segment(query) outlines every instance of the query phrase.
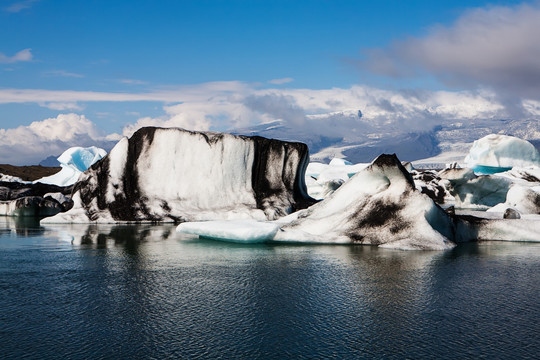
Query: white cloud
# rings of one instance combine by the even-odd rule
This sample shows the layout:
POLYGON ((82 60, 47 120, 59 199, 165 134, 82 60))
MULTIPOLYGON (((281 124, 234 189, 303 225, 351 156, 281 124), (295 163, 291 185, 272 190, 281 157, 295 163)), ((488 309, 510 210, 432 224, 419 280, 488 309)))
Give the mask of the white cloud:
POLYGON ((254 89, 250 84, 237 81, 230 81, 228 82, 213 82, 187 86, 160 88, 147 92, 136 93, 130 92, 105 92, 62 90, 28 89, 0 89, 0 104, 15 103, 68 102, 126 102, 149 101, 172 103, 195 101, 203 99, 210 99, 215 96, 221 96, 229 94, 241 94, 254 89))
POLYGON ((53 110, 63 111, 67 110, 74 111, 80 111, 84 109, 84 107, 76 103, 72 102, 53 102, 45 103, 41 102, 43 103, 39 103, 39 106, 47 108, 53 110))
POLYGON ((5 163, 16 164, 37 164, 41 160, 53 154, 59 155, 68 148, 72 146, 88 146, 95 145, 105 147, 110 147, 114 136, 107 138, 103 132, 99 130, 97 126, 83 115, 71 114, 61 114, 56 117, 34 122, 27 126, 20 126, 16 128, 8 129, 0 129, 0 153, 1 161, 5 163))
MULTIPOLYGON (((142 126, 179 127, 194 130, 206 130, 225 131, 280 120, 291 130, 291 136, 302 133, 306 138, 341 137, 348 139, 368 139, 382 133, 393 134, 430 131, 433 127, 450 122, 466 122, 478 119, 499 119, 508 118, 508 111, 493 91, 484 90, 468 91, 416 91, 408 90, 392 91, 363 86, 353 86, 349 88, 334 88, 318 90, 306 89, 296 89, 262 88, 252 84, 239 82, 221 82, 171 88, 163 88, 143 93, 115 93, 39 90, 0 89, 0 103, 16 103, 31 102, 60 109, 77 107, 79 103, 106 101, 110 102, 139 101, 154 101, 163 103, 163 116, 152 117, 136 115, 139 119, 134 123, 124 126, 121 133, 127 137, 142 126)), ((59 152, 42 150, 52 148, 52 142, 59 148, 71 143, 81 145, 82 139, 92 146, 97 141, 116 140, 120 135, 112 134, 107 138, 97 131, 97 125, 89 121, 82 115, 69 114, 42 121, 30 126, 0 131, 0 154, 11 153, 5 147, 18 145, 16 153, 21 153, 21 148, 38 146, 33 155, 54 154, 59 152), (67 115, 70 121, 63 121, 67 115), (16 144, 10 144, 13 138, 16 144)), ((537 116, 538 106, 533 101, 522 102, 522 107, 529 117, 537 116)))
POLYGON ((117 81, 124 84, 135 85, 143 85, 147 84, 147 82, 139 80, 133 79, 120 79, 117 81))
POLYGON ((89 120, 83 115, 79 115, 72 113, 68 114, 61 114, 54 118, 44 119, 46 120, 32 122, 27 128, 31 131, 39 135, 40 138, 46 140, 52 140, 71 141, 83 134, 87 135, 91 138, 96 139, 100 138, 103 134, 97 129, 96 125, 89 120))
POLYGON ((391 91, 361 86, 354 86, 350 88, 335 88, 323 90, 297 89, 253 89, 235 94, 225 93, 215 93, 210 97, 202 95, 179 104, 164 107, 165 114, 160 117, 142 117, 136 123, 127 125, 123 130, 124 135, 129 136, 139 128, 145 126, 178 127, 194 130, 224 130, 250 126, 270 121, 281 120, 293 131, 320 136, 352 136, 370 132, 385 131, 405 132, 420 131, 429 131, 435 126, 447 121, 472 121, 476 119, 502 118, 507 115, 504 108, 498 101, 493 93, 488 91, 460 92, 438 91, 391 91), (363 116, 358 116, 359 109, 363 116))
POLYGON ((258 123, 266 118, 249 109, 241 103, 242 97, 225 97, 215 96, 209 99, 203 98, 179 104, 164 107, 165 115, 157 118, 145 117, 139 119, 136 123, 127 125, 123 130, 123 135, 130 136, 138 129, 145 126, 172 127, 178 127, 190 130, 204 131, 214 129, 229 129, 235 127, 258 123))
POLYGON ((540 37, 540 5, 536 5, 523 4, 512 7, 494 6, 465 12, 452 26, 447 27, 439 26, 431 28, 425 36, 397 41, 386 48, 374 49, 366 52, 367 59, 361 64, 372 71, 389 76, 414 76, 428 73, 437 76, 448 84, 456 86, 489 86, 501 93, 512 94, 522 97, 540 98, 540 37))
POLYGON ((2 53, 0 53, 0 63, 7 63, 5 64, 20 62, 26 62, 31 61, 33 57, 30 48, 26 49, 25 49, 18 52, 12 56, 8 56, 2 53))
POLYGON ((269 81, 268 82, 268 83, 278 85, 289 83, 293 82, 294 80, 293 78, 287 77, 285 78, 273 79, 269 81))
POLYGON ((21 11, 32 7, 34 3, 35 4, 40 0, 24 0, 22 1, 18 1, 13 3, 9 6, 3 9, 5 10, 5 11, 13 13, 17 13, 21 11))
POLYGON ((47 71, 43 72, 43 75, 49 77, 67 77, 80 78, 84 78, 85 76, 81 74, 70 72, 63 70, 49 70, 51 71, 47 71))

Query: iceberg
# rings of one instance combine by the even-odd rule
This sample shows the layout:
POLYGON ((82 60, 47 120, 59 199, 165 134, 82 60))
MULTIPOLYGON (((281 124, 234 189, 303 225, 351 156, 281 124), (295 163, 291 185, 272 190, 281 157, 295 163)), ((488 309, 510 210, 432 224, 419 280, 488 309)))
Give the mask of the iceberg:
MULTIPOLYGON (((510 186, 506 196, 506 201, 498 204, 487 210, 488 212, 499 213, 506 213, 509 209, 515 213, 511 216, 518 217, 518 219, 521 215, 536 214, 540 214, 540 186, 525 186, 515 183, 510 186)), ((540 222, 538 226, 540 227, 540 222)))
POLYGON ((223 133, 189 131, 177 128, 159 128, 149 127, 140 129, 130 138, 122 138, 108 155, 81 175, 74 187, 72 199, 74 203, 71 210, 43 220, 50 223, 59 222, 77 223, 100 222, 143 222, 147 221, 176 222, 233 219, 273 220, 309 206, 315 202, 307 193, 304 176, 309 157, 307 146, 301 143, 288 142, 258 137, 237 136, 223 133))
POLYGON ((30 183, 30 182, 22 180, 20 177, 13 176, 0 173, 0 182, 9 182, 26 183, 30 183))
POLYGON ((273 241, 285 241, 370 244, 384 247, 404 249, 423 249, 440 250, 452 248, 459 239, 455 234, 453 221, 432 199, 416 190, 413 179, 395 155, 381 155, 370 165, 355 175, 326 199, 299 213, 296 219, 285 225, 277 233, 273 241))
POLYGON ((540 154, 536 148, 530 142, 511 136, 495 134, 490 134, 474 142, 468 154, 465 158, 466 166, 472 169, 479 174, 491 174, 506 171, 516 167, 540 166, 540 154))
POLYGON ((499 212, 480 212, 474 211, 460 215, 464 220, 462 223, 462 230, 468 231, 474 240, 481 241, 485 240, 490 241, 538 242, 540 242, 540 215, 520 215, 511 208, 505 208, 511 211, 499 212))
POLYGON ((71 201, 66 195, 71 194, 71 187, 61 187, 54 185, 38 183, 24 182, 4 182, 0 181, 0 215, 8 216, 29 217, 27 216, 41 217, 52 216, 59 212, 67 210, 71 205, 71 201))
MULTIPOLYGON (((526 241, 540 241, 540 215, 520 215, 516 210, 503 208, 501 214, 475 211, 457 213, 443 210, 427 195, 417 190, 411 176, 394 155, 381 155, 365 169, 359 172, 325 199, 307 208, 273 221, 214 221, 181 223, 176 230, 181 232, 224 241, 251 243, 267 242, 337 244, 364 244, 403 250, 444 250, 452 248, 461 242, 483 240, 526 241)), ((447 169, 447 177, 455 179, 476 179, 469 169, 447 169)), ((527 198, 531 199, 528 187, 527 198)))
POLYGON ((92 165, 106 156, 107 152, 103 149, 93 146, 88 148, 78 147, 73 147, 68 149, 57 158, 60 164, 61 168, 60 172, 50 176, 44 177, 35 181, 35 183, 40 182, 46 184, 51 184, 61 186, 68 186, 76 183, 80 175, 92 165))
POLYGON ((530 166, 526 168, 515 167, 511 170, 490 175, 476 175, 471 168, 452 168, 443 170, 438 173, 439 180, 438 184, 444 187, 446 192, 451 195, 453 199, 445 198, 445 203, 464 209, 486 210, 492 212, 504 212, 504 206, 519 208, 520 213, 535 213, 532 209, 536 208, 535 201, 535 194, 540 190, 540 168, 530 166))

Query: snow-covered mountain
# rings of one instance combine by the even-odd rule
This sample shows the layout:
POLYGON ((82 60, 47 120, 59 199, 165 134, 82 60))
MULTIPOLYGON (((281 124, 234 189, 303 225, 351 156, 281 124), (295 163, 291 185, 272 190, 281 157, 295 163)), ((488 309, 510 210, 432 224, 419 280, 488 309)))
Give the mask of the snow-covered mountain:
MULTIPOLYGON (((486 135, 495 133, 515 136, 529 141, 538 148, 540 147, 540 120, 535 118, 519 119, 470 119, 459 121, 441 120, 439 125, 427 125, 425 131, 407 131, 395 126, 387 126, 379 121, 371 123, 369 119, 365 119, 359 110, 351 110, 324 115, 325 126, 332 127, 332 122, 340 122, 340 127, 344 121, 351 123, 350 131, 339 136, 329 131, 327 136, 321 134, 325 132, 315 128, 308 132, 309 126, 302 126, 301 131, 292 127, 289 122, 279 120, 251 127, 234 130, 234 134, 256 135, 290 141, 298 141, 306 143, 310 150, 311 161, 329 162, 333 157, 344 158, 354 163, 369 162, 382 153, 396 153, 401 161, 413 161, 417 165, 434 166, 452 162, 462 162, 467 154, 474 141, 486 135)), ((308 116, 308 121, 313 120, 314 127, 322 122, 322 115, 308 116)))

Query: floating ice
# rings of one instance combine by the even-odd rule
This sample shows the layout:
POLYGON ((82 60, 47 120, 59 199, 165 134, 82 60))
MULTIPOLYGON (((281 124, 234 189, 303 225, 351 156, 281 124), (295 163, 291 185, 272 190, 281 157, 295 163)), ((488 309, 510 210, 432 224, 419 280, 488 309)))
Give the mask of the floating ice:
MULTIPOLYGON (((513 184, 508 191, 506 197, 506 201, 498 204, 487 211, 493 212, 504 212, 508 209, 512 209, 516 211, 520 214, 540 214, 540 186, 525 186, 517 184, 513 184)), ((538 226, 540 227, 540 222, 538 226)))
POLYGON ((51 198, 44 198, 37 196, 28 196, 8 201, 0 201, 0 216, 29 217, 45 217, 54 215, 58 213, 62 210, 61 206, 58 201, 51 198))
POLYGON ((518 219, 482 220, 474 226, 477 241, 478 240, 520 241, 531 242, 540 242, 540 215, 525 215, 518 219))
POLYGON ((188 222, 180 224, 177 228, 178 232, 197 235, 202 237, 226 241, 246 243, 258 243, 272 240, 280 227, 279 224, 268 222, 263 222, 252 220, 233 220, 229 221, 188 222))
POLYGON ((195 132, 174 128, 141 128, 132 137, 120 140, 107 157, 82 175, 74 189, 73 208, 43 222, 113 222, 154 221, 173 222, 240 219, 255 219, 260 220, 275 219, 312 204, 314 200, 308 197, 303 176, 308 160, 308 150, 305 144, 255 137, 249 137, 209 132, 195 132))
POLYGON ((22 180, 20 177, 13 176, 0 173, 0 181, 3 182, 11 182, 26 183, 30 183, 32 182, 22 180))
POLYGON ((74 147, 68 149, 61 155, 58 158, 61 167, 61 171, 53 175, 36 180, 35 183, 40 182, 46 184, 51 184, 61 186, 66 186, 73 185, 78 179, 81 173, 88 169, 93 164, 106 156, 107 152, 103 149, 93 146, 88 148, 74 147))
POLYGON ((508 170, 515 167, 540 166, 540 154, 532 144, 527 141, 511 136, 492 134, 475 141, 468 154, 465 159, 466 166, 481 174, 491 174, 508 170))
POLYGON ((411 176, 400 163, 395 155, 382 155, 369 166, 358 173, 326 199, 319 203, 273 222, 241 221, 218 221, 183 223, 177 227, 177 231, 221 240, 241 242, 261 242, 266 241, 316 243, 346 243, 369 244, 398 249, 421 249, 440 250, 452 248, 456 239, 453 222, 441 208, 436 205, 429 197, 416 191, 411 176))
POLYGON ((437 174, 441 179, 438 183, 444 187, 446 191, 454 197, 453 202, 445 197, 445 204, 454 205, 458 208, 467 209, 479 209, 488 210, 494 212, 504 212, 504 206, 509 207, 518 207, 520 212, 531 213, 532 210, 526 210, 522 207, 534 207, 531 203, 535 190, 537 193, 540 188, 540 168, 532 167, 520 168, 516 167, 511 170, 490 175, 476 175, 471 169, 465 168, 458 169, 454 168, 442 170, 437 174), (533 191, 527 191, 528 195, 523 195, 527 188, 533 191), (521 195, 517 197, 518 188, 521 195), (496 206, 496 209, 489 209, 496 206))
POLYGON ((402 249, 423 249, 442 250, 455 246, 455 236, 451 219, 427 196, 416 191, 411 176, 394 155, 380 155, 370 166, 359 172, 327 198, 296 215, 289 224, 285 224, 276 234, 275 241, 287 241, 333 243, 348 243, 369 244, 402 249))
POLYGON ((471 169, 447 169, 440 172, 439 175, 442 179, 441 184, 445 186, 446 190, 455 198, 455 206, 459 208, 476 209, 481 209, 485 210, 497 204, 505 201, 507 192, 512 182, 507 178, 491 175, 475 175, 471 169))

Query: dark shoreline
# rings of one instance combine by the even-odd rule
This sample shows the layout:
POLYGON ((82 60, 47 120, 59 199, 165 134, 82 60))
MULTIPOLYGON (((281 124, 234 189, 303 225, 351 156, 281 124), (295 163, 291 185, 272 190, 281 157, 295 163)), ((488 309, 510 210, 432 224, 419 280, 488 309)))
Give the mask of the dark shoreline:
POLYGON ((34 181, 43 177, 49 176, 58 173, 61 169, 61 167, 45 167, 40 165, 22 166, 17 166, 6 164, 0 164, 0 174, 8 175, 18 177, 25 181, 34 181))

